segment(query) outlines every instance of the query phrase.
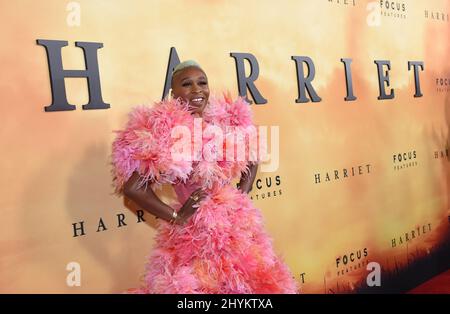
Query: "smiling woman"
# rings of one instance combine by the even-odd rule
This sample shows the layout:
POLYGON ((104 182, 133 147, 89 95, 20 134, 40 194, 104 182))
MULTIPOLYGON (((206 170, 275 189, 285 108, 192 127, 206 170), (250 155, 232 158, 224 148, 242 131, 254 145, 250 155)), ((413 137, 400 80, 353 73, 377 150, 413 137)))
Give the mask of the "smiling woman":
MULTIPOLYGON (((271 239, 265 231, 261 212, 254 207, 248 194, 255 180, 259 159, 229 160, 210 160, 203 158, 193 160, 175 160, 170 153, 176 140, 171 137, 171 129, 182 126, 192 130, 196 116, 203 118, 200 128, 216 127, 224 131, 224 139, 230 136, 230 129, 238 127, 247 128, 254 127, 249 106, 241 97, 234 101, 228 95, 221 99, 209 99, 209 90, 207 77, 203 69, 194 61, 185 61, 175 68, 172 81, 172 99, 166 99, 152 107, 142 106, 132 111, 126 129, 119 132, 113 144, 113 173, 117 192, 122 193, 136 204, 160 219, 154 248, 147 264, 145 278, 140 288, 128 291, 139 293, 294 293, 298 291, 297 283, 284 263, 274 252, 271 239), (170 206, 161 201, 152 190, 160 184, 172 184, 178 200, 170 206), (240 177, 239 188, 232 186, 232 179, 240 177)), ((200 143, 203 148, 209 147, 214 139, 201 133, 200 143)), ((237 151, 238 143, 233 143, 232 151, 237 151)), ((217 147, 225 147, 224 141, 217 147)))
POLYGON ((172 97, 176 98, 180 97, 188 101, 191 112, 201 115, 207 104, 210 92, 207 77, 205 73, 199 65, 194 60, 188 60, 188 61, 181 63, 176 66, 172 75, 172 97))

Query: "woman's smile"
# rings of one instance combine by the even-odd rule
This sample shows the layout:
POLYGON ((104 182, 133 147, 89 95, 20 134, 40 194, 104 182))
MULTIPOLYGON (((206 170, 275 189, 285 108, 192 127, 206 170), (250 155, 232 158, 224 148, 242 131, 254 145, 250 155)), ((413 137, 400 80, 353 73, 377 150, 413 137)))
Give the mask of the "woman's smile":
POLYGON ((203 96, 195 96, 189 100, 189 104, 192 108, 199 109, 204 108, 202 107, 206 106, 206 98, 203 96))

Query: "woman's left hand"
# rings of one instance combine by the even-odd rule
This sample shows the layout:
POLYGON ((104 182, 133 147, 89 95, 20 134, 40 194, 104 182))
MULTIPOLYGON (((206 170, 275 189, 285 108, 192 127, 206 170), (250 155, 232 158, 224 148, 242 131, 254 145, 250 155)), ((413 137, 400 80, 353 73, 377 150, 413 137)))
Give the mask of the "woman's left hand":
POLYGON ((241 174, 241 178, 238 187, 243 193, 249 193, 252 189, 253 183, 255 179, 258 167, 258 163, 249 163, 248 165, 249 169, 249 173, 244 172, 241 174))

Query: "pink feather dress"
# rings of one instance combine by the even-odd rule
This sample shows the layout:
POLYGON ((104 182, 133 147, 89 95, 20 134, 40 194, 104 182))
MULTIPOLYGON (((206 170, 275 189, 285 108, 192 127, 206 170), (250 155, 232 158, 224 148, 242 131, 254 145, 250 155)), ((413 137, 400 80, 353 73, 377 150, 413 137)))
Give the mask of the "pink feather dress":
POLYGON ((152 107, 142 106, 134 108, 129 115, 129 120, 124 130, 118 131, 112 147, 112 169, 116 191, 119 195, 125 183, 135 170, 140 174, 140 184, 153 188, 163 184, 172 184, 178 199, 172 206, 178 211, 194 190, 200 187, 207 191, 207 197, 200 202, 197 211, 183 227, 160 220, 153 249, 146 264, 144 278, 140 287, 127 291, 133 293, 206 293, 249 294, 298 293, 297 283, 284 262, 275 254, 271 239, 264 229, 263 219, 259 210, 253 206, 249 196, 232 185, 231 181, 247 171, 252 149, 246 146, 245 160, 231 160, 200 158, 208 153, 217 157, 217 141, 205 132, 201 136, 202 148, 199 152, 193 148, 188 158, 173 160, 171 153, 177 139, 171 135, 171 129, 180 125, 194 134, 196 126, 204 131, 208 126, 219 127, 223 132, 223 148, 230 144, 225 139, 232 134, 233 127, 253 127, 250 107, 241 97, 233 101, 228 95, 220 98, 211 98, 199 124, 188 110, 187 104, 180 99, 160 101, 152 107))

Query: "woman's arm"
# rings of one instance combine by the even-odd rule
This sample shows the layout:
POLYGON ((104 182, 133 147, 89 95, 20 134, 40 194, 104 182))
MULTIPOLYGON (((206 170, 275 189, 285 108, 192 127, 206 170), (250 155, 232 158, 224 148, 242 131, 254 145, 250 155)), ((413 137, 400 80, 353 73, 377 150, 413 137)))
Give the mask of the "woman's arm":
POLYGON ((252 189, 253 184, 256 177, 258 167, 258 163, 250 163, 249 166, 249 173, 243 173, 242 172, 240 181, 238 185, 239 189, 244 193, 249 193, 252 189))
POLYGON ((169 221, 173 220, 173 216, 174 209, 161 201, 151 188, 144 189, 144 187, 138 188, 139 173, 135 172, 132 175, 124 185, 123 194, 128 198, 133 201, 139 206, 155 216, 164 220, 169 221))
POLYGON ((175 222, 179 224, 184 224, 191 215, 195 213, 196 209, 193 205, 201 201, 206 195, 201 189, 194 191, 183 206, 178 212, 175 220, 173 214, 176 210, 161 201, 151 188, 146 189, 143 187, 138 188, 139 174, 135 171, 125 184, 123 190, 123 194, 143 209, 157 217, 165 220, 169 222, 175 222), (197 201, 194 201, 195 196, 197 196, 197 201))

